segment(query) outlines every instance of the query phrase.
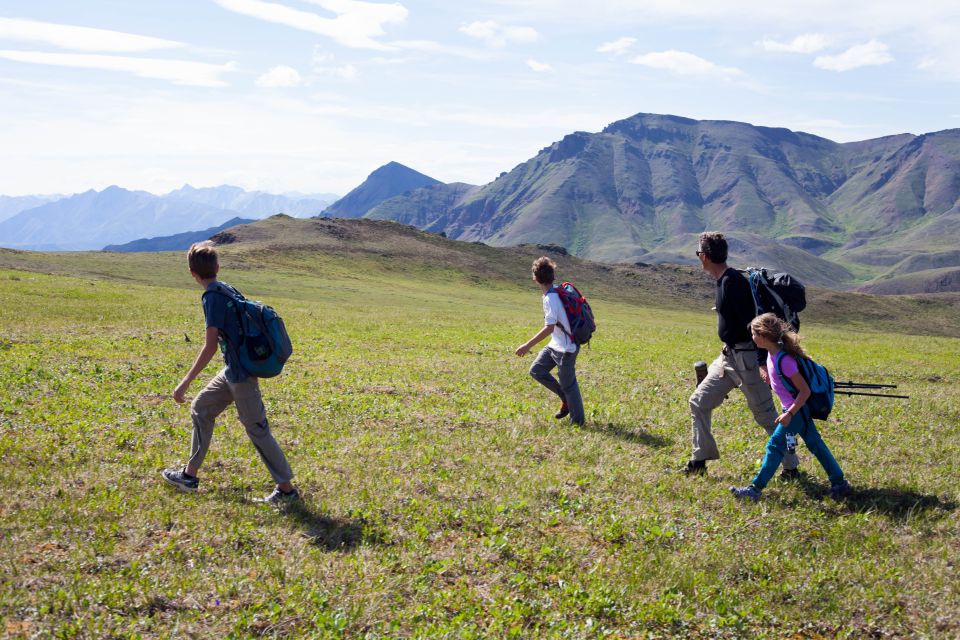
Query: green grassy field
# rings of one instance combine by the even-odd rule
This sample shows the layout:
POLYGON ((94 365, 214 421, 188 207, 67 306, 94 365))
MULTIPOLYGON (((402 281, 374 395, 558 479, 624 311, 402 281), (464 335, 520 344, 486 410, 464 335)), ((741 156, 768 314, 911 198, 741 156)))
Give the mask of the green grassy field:
MULTIPOLYGON (((841 379, 896 383, 909 401, 842 397, 821 430, 857 491, 850 500, 832 502, 822 469, 803 451, 799 483, 773 482, 758 505, 735 504, 726 489, 750 481, 767 440, 737 392, 715 414, 714 429, 723 457, 704 478, 687 479, 674 472, 690 454, 687 396, 693 391, 693 361, 714 359, 719 348, 709 307, 668 310, 616 294, 616 281, 590 298, 601 324, 593 345, 577 362, 588 418, 584 429, 551 419, 558 403, 526 374, 532 358, 518 359, 512 351, 541 326, 539 294, 523 271, 513 279, 472 277, 460 269, 379 254, 347 256, 290 252, 270 269, 261 267, 269 254, 225 248, 222 277, 280 310, 294 339, 295 355, 282 376, 262 383, 271 421, 306 496, 302 506, 280 511, 250 501, 272 489, 268 476, 231 409, 220 421, 197 495, 179 494, 161 482, 159 471, 188 457, 190 412, 169 397, 202 342, 201 292, 187 275, 182 254, 7 255, 0 271, 0 515, 0 633, 10 637, 564 637, 797 637, 954 637, 960 634, 960 514, 960 338, 877 332, 805 319, 805 345, 841 379)), ((190 391, 192 395, 213 375, 219 356, 190 391)))

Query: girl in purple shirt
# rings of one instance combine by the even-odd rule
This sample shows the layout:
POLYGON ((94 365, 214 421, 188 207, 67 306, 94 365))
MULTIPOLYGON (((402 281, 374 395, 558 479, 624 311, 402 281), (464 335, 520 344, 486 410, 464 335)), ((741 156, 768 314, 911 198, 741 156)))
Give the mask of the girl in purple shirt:
POLYGON ((749 486, 729 488, 735 497, 757 501, 785 455, 788 435, 799 435, 826 472, 831 483, 830 496, 836 498, 848 495, 852 490, 841 469, 817 430, 805 404, 811 393, 808 385, 799 371, 797 359, 808 357, 800 345, 798 336, 790 325, 770 312, 754 318, 750 325, 753 340, 759 348, 767 351, 767 372, 774 391, 781 402, 783 410, 777 419, 776 427, 768 442, 761 468, 749 486), (786 352, 781 361, 782 376, 787 377, 797 391, 796 398, 792 395, 776 370, 775 361, 780 351, 786 352))

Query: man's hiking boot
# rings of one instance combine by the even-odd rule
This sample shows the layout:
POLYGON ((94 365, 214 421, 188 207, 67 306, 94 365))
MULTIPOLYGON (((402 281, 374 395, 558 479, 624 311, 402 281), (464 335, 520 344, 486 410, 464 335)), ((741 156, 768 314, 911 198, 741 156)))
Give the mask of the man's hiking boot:
POLYGON ((759 501, 761 494, 752 484, 748 486, 739 488, 731 486, 730 491, 734 497, 740 500, 749 500, 755 503, 759 501))
POLYGON ((199 484, 199 478, 186 474, 185 469, 177 469, 169 468, 162 471, 162 477, 168 484, 172 485, 181 491, 188 492, 196 492, 199 484))
POLYGON ((849 496, 853 491, 852 487, 845 479, 843 481, 831 487, 828 494, 830 498, 837 500, 849 496))
POLYGON ((779 478, 783 481, 797 481, 800 477, 800 473, 798 468, 794 468, 792 469, 783 469, 780 474, 779 478))
POLYGON ((289 492, 285 492, 276 487, 273 492, 264 498, 255 501, 278 506, 298 502, 301 498, 299 491, 295 487, 289 492))
POLYGON ((679 471, 688 477, 706 474, 707 468, 706 461, 701 461, 691 460, 679 471))
POLYGON ((557 419, 561 419, 569 415, 569 408, 566 402, 564 402, 561 407, 558 413, 553 416, 557 419))

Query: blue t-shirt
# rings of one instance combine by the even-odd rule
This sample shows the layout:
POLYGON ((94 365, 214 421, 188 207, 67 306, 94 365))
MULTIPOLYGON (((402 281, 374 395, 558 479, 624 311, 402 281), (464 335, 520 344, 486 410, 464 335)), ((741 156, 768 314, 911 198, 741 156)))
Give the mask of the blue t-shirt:
POLYGON ((237 349, 241 335, 236 302, 233 298, 217 291, 224 291, 237 292, 234 288, 227 284, 216 280, 208 286, 202 298, 202 304, 205 316, 206 328, 215 327, 219 330, 218 338, 221 350, 226 364, 225 375, 229 382, 241 382, 249 377, 247 371, 241 366, 237 349))

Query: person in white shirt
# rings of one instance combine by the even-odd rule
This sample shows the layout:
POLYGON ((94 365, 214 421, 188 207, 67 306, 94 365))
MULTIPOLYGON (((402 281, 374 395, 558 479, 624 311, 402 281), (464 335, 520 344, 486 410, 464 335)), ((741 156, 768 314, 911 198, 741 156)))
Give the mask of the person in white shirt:
POLYGON ((560 298, 554 287, 556 264, 547 257, 539 257, 532 265, 533 279, 543 292, 544 327, 528 341, 516 349, 516 355, 522 357, 548 336, 552 337, 549 344, 541 350, 529 372, 532 377, 558 396, 563 404, 554 418, 561 419, 569 415, 572 424, 583 425, 585 420, 582 399, 577 380, 575 366, 579 348, 570 336, 570 323, 560 298), (551 372, 555 366, 558 370, 558 376, 554 377, 551 372))

